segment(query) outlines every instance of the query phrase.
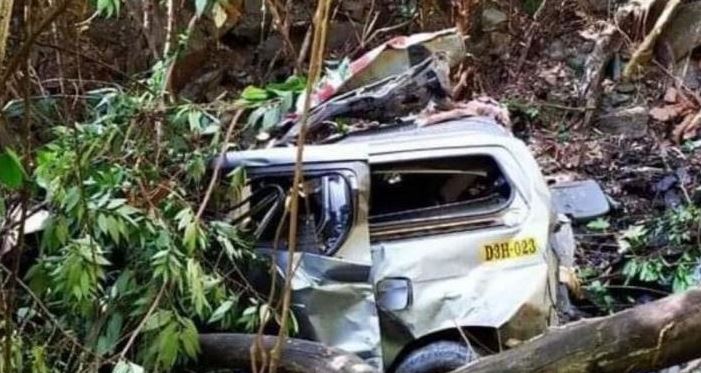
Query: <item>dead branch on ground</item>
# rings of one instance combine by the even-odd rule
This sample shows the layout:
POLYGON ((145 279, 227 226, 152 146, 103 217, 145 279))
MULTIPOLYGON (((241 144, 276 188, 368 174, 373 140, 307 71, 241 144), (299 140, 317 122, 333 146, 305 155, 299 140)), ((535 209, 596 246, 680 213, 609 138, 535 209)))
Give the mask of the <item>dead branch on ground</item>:
POLYGON ((458 373, 472 373, 510 371, 519 372, 557 372, 566 371, 571 373, 586 372, 612 373, 617 372, 648 372, 689 361, 701 356, 701 287, 685 293, 668 297, 621 312, 610 316, 580 321, 550 330, 545 334, 515 348, 483 359, 453 372, 458 373))
MULTIPOLYGON (((285 339, 284 348, 281 352, 279 367, 281 371, 291 373, 333 373, 337 372, 356 373, 372 373, 377 371, 365 363, 357 356, 338 349, 330 348, 314 342, 296 339, 285 339)), ((239 334, 227 333, 225 334, 202 334, 199 338, 202 352, 198 360, 198 365, 210 368, 233 368, 246 369, 250 367, 252 362, 248 350, 257 338, 260 338, 262 346, 266 349, 274 348, 278 343, 279 339, 273 336, 258 337, 254 334, 239 334)))

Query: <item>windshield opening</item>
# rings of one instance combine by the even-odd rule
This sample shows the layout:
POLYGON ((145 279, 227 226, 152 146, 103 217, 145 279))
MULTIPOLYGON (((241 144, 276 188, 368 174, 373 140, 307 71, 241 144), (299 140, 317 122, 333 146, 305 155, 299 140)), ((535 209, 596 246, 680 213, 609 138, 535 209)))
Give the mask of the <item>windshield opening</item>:
MULTIPOLYGON (((335 253, 347 235, 353 222, 353 207, 350 183, 342 174, 333 173, 331 174, 310 176, 305 179, 300 188, 297 245, 299 251, 328 255, 335 253)), ((248 212, 241 225, 254 236, 260 246, 273 248, 276 237, 276 232, 280 229, 278 249, 286 249, 289 229, 289 219, 287 218, 280 224, 284 216, 287 196, 292 185, 292 175, 279 176, 265 176, 254 178, 249 185, 250 197, 246 207, 248 212), (286 191, 281 196, 279 190, 286 191)))
POLYGON ((493 157, 482 155, 469 156, 405 161, 382 164, 374 166, 371 175, 371 191, 370 224, 377 226, 406 222, 429 221, 433 222, 438 219, 482 215, 505 207, 511 198, 512 188, 493 157))

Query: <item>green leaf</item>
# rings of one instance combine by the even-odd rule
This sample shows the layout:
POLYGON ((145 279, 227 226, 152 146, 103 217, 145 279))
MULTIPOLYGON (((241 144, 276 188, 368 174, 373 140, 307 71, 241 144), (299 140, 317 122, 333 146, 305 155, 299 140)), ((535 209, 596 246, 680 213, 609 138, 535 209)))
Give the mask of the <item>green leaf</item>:
POLYGON ((201 120, 203 116, 201 112, 196 110, 193 110, 188 113, 188 122, 190 127, 190 131, 194 133, 200 133, 201 131, 201 120))
POLYGON ((11 189, 19 188, 22 184, 25 173, 20 160, 16 154, 11 149, 7 148, 0 154, 0 185, 3 185, 11 189))
POLYGON ((180 341, 184 351, 186 355, 192 358, 196 357, 200 349, 199 348, 198 332, 192 320, 188 319, 185 319, 182 321, 183 327, 180 333, 180 341))
POLYGON ((262 122, 261 129, 262 131, 269 132, 273 128, 281 121, 283 113, 281 110, 280 106, 277 102, 276 104, 270 105, 265 112, 262 122))
POLYGON ((124 360, 120 360, 113 369, 112 373, 144 373, 144 368, 134 363, 124 360))
POLYGON ((46 352, 44 346, 34 346, 32 349, 32 360, 31 373, 49 373, 49 369, 46 363, 46 352))
POLYGON ((115 243, 119 244, 120 240, 119 223, 115 217, 111 216, 107 216, 106 218, 107 230, 110 236, 114 242, 115 243))
POLYGON ((187 227, 184 233, 183 242, 185 246, 190 253, 194 252, 195 248, 196 248, 198 231, 198 225, 196 221, 192 221, 187 227))
POLYGON ((145 322, 143 330, 146 331, 150 331, 158 329, 170 323, 173 318, 173 312, 169 310, 158 310, 150 315, 146 322, 145 322))
POLYGON ((213 312, 213 313, 208 321, 210 324, 218 321, 222 319, 231 308, 233 307, 234 303, 232 300, 228 300, 224 302, 213 312))
MULTIPOLYGON (((306 87, 306 79, 295 75, 291 75, 284 83, 273 83, 266 86, 266 88, 272 91, 279 91, 298 92, 302 92, 306 87)), ((274 93, 279 94, 278 92, 274 93)))
POLYGON ((257 124, 260 120, 265 114, 267 110, 267 108, 263 106, 257 108, 251 112, 248 116, 247 121, 245 127, 248 128, 252 127, 255 128, 257 124))
POLYGON ((267 100, 269 97, 268 92, 264 89, 259 88, 254 86, 247 86, 241 94, 241 97, 246 100, 255 102, 267 100))
POLYGON ((114 199, 110 200, 106 208, 109 210, 112 210, 122 206, 126 203, 126 199, 114 199))
POLYGON ((588 223, 587 226, 588 229, 598 231, 603 231, 607 230, 610 226, 610 224, 607 219, 599 218, 595 220, 588 223))

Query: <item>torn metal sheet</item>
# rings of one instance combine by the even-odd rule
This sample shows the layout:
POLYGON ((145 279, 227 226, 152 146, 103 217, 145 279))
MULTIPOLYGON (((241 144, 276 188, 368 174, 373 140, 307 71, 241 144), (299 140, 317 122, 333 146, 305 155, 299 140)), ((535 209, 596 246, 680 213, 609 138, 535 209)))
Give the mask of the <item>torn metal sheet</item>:
MULTIPOLYGON (((422 62, 431 55, 437 53, 445 53, 449 67, 453 67, 460 63, 466 54, 465 46, 463 38, 455 28, 429 33, 421 33, 408 36, 395 37, 372 50, 350 64, 345 73, 341 72, 326 75, 312 95, 312 108, 334 96, 378 82, 392 76, 404 73, 409 69, 422 62)), ((302 97, 299 102, 304 102, 302 97)))
MULTIPOLYGON (((346 66, 342 66, 334 71, 329 71, 312 94, 311 99, 311 110, 308 121, 311 135, 321 126, 322 122, 340 116, 356 116, 365 120, 376 120, 387 123, 414 112, 422 111, 431 99, 440 100, 450 95, 452 91, 449 78, 450 68, 461 62, 466 53, 463 39, 456 29, 448 29, 437 32, 398 37, 383 44, 346 66)), ((305 96, 299 97, 297 113, 281 124, 282 129, 289 128, 279 143, 286 144, 292 142, 299 131, 299 122, 305 96)))
MULTIPOLYGON (((336 258, 306 253, 297 253, 293 258, 293 267, 296 268, 292 281, 293 300, 295 316, 300 326, 300 334, 304 337, 354 353, 376 367, 381 366, 381 340, 373 287, 369 278, 370 266, 336 258)), ((278 252, 279 269, 285 268, 289 257, 286 252, 278 252)))
MULTIPOLYGON (((359 117, 365 120, 378 120, 387 123, 414 112, 420 111, 433 99, 441 99, 446 98, 451 90, 448 85, 449 77, 449 69, 445 55, 439 53, 428 57, 422 62, 398 74, 337 96, 314 107, 309 114, 308 123, 308 132, 311 137, 324 122, 340 116, 353 117, 359 117)), ((284 122, 281 126, 289 129, 281 139, 280 143, 284 144, 293 142, 298 134, 301 124, 299 117, 284 122)))

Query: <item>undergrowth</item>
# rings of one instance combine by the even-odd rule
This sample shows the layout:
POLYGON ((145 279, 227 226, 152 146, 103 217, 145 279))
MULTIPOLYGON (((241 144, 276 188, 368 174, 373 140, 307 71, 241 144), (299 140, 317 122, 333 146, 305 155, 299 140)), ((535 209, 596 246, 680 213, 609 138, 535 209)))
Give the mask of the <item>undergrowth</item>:
MULTIPOLYGON (((692 204, 688 204, 667 211, 663 214, 648 221, 633 225, 615 234, 617 238, 618 253, 622 256, 622 264, 618 265, 618 275, 612 275, 609 268, 604 274, 599 268, 583 268, 580 274, 588 283, 587 289, 591 300, 601 309, 607 312, 612 312, 621 308, 610 289, 617 288, 628 289, 640 296, 628 296, 622 301, 632 304, 643 302, 659 297, 665 294, 682 292, 701 283, 701 208, 692 204)), ((591 231, 604 231, 610 228, 608 222, 602 220, 590 223, 586 228, 591 231)))

